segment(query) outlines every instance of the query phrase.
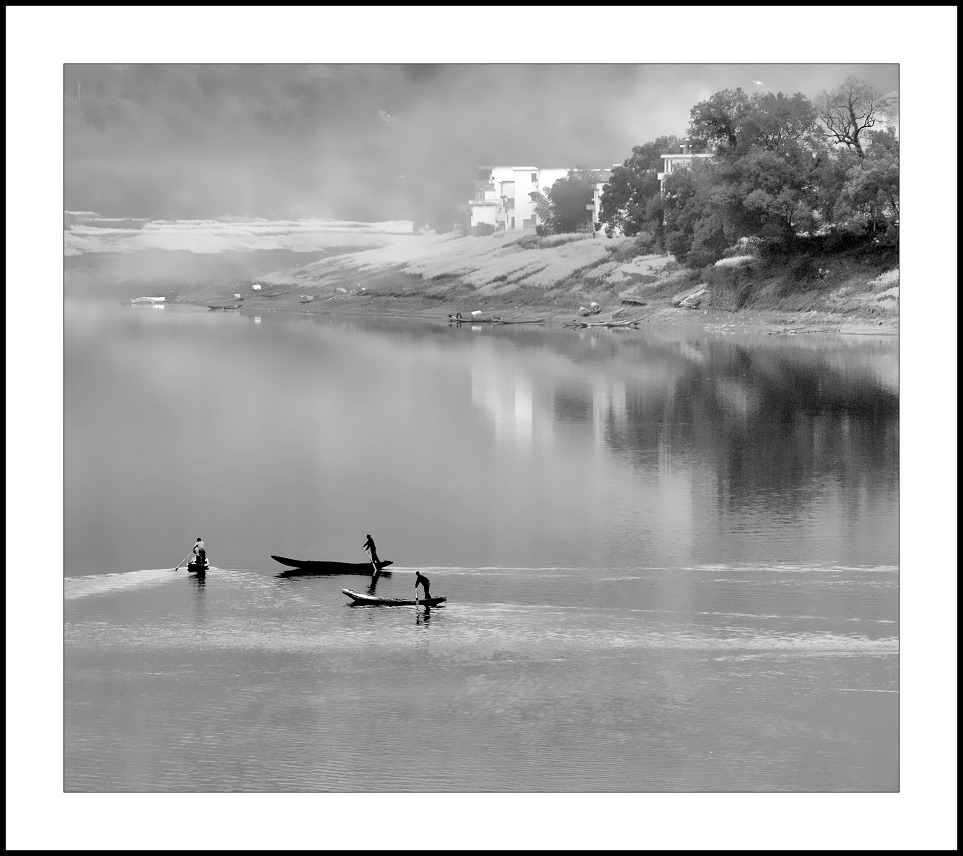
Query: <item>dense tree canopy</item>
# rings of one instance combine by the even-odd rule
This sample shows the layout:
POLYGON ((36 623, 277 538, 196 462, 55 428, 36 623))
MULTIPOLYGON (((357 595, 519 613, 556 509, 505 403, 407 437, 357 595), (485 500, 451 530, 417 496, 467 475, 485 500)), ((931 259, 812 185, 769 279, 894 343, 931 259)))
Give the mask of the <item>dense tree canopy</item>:
POLYGON ((662 136, 651 142, 633 147, 632 154, 621 166, 615 168, 603 191, 599 218, 610 236, 617 230, 628 236, 636 236, 648 230, 661 235, 662 219, 662 207, 660 203, 660 189, 657 174, 660 168, 662 153, 679 151, 680 141, 676 136, 662 136))
POLYGON ((743 126, 743 121, 751 108, 751 99, 740 87, 735 90, 723 90, 694 106, 690 112, 689 134, 691 139, 715 152, 720 153, 735 149, 739 142, 743 126))
POLYGON ((690 111, 689 138, 705 145, 709 151, 721 157, 735 157, 759 150, 786 152, 801 146, 814 150, 823 147, 821 137, 816 126, 816 109, 801 92, 788 96, 782 93, 757 93, 750 96, 739 89, 734 91, 725 90, 698 104, 690 111))
POLYGON ((689 132, 693 151, 705 148, 714 157, 694 160, 687 168, 678 163, 660 189, 657 174, 660 153, 675 150, 680 141, 670 136, 633 148, 632 156, 615 170, 602 195, 601 219, 610 235, 617 229, 630 236, 646 234, 689 266, 701 266, 716 261, 741 239, 750 238, 779 253, 810 239, 833 234, 894 242, 898 240, 899 208, 899 142, 893 132, 872 132, 872 121, 879 116, 878 98, 868 86, 851 78, 826 101, 840 108, 835 125, 827 109, 818 110, 803 94, 759 93, 749 95, 740 89, 720 91, 691 109, 689 132))
POLYGON ((590 216, 587 206, 592 202, 596 177, 593 172, 578 166, 556 182, 536 199, 535 211, 543 229, 550 233, 574 232, 586 225, 590 216))
POLYGON ((839 230, 851 234, 872 233, 875 237, 881 233, 891 241, 898 240, 899 218, 899 141, 891 130, 872 134, 870 143, 863 158, 850 159, 843 183, 834 208, 834 220, 839 230))

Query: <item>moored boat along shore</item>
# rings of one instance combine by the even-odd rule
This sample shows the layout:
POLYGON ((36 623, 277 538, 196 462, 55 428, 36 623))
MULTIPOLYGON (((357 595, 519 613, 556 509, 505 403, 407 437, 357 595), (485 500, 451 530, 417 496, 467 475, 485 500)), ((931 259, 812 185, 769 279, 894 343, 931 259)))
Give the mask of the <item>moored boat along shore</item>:
POLYGON ((270 273, 254 280, 213 285, 191 294, 185 302, 236 308, 243 312, 291 312, 304 314, 363 315, 434 320, 460 326, 527 322, 544 326, 638 330, 650 326, 697 324, 713 329, 799 333, 897 334, 899 319, 899 269, 892 258, 867 256, 866 252, 775 260, 737 253, 701 270, 685 269, 670 256, 648 252, 633 239, 573 234, 540 237, 528 232, 474 237, 456 235, 414 234, 385 246, 337 255, 301 267, 270 273))

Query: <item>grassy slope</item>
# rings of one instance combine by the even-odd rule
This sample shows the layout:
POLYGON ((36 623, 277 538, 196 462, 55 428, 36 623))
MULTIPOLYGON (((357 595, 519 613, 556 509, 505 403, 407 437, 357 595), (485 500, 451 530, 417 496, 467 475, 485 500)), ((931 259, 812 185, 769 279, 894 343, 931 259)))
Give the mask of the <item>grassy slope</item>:
POLYGON ((828 255, 805 254, 777 260, 748 259, 741 263, 727 260, 698 272, 684 268, 667 256, 643 253, 633 239, 596 237, 582 234, 538 237, 530 233, 498 234, 484 237, 420 234, 385 246, 325 259, 300 268, 263 276, 264 291, 249 295, 251 306, 271 301, 274 307, 334 310, 358 303, 363 282, 365 300, 417 312, 444 305, 452 309, 527 309, 541 314, 564 315, 594 300, 607 309, 620 307, 622 298, 642 300, 652 309, 672 307, 682 297, 706 286, 702 308, 744 315, 744 310, 791 313, 808 312, 874 321, 881 318, 894 323, 898 317, 898 268, 895 256, 853 251, 828 255), (313 304, 297 307, 310 297, 313 304), (831 272, 821 277, 820 267, 831 272))

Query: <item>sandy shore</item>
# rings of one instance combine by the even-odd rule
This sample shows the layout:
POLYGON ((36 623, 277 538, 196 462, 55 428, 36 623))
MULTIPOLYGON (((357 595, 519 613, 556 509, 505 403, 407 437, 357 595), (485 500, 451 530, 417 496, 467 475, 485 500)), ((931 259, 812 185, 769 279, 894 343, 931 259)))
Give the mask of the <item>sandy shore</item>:
POLYGON ((582 236, 495 236, 465 239, 454 236, 417 235, 378 248, 345 254, 247 281, 227 283, 191 293, 185 302, 253 313, 277 312, 407 318, 446 323, 449 315, 478 313, 510 320, 542 319, 545 326, 561 327, 575 320, 591 322, 638 320, 636 329, 693 324, 711 330, 780 333, 898 334, 898 269, 872 280, 863 275, 843 277, 815 296, 796 301, 793 310, 756 308, 727 311, 707 301, 697 308, 679 307, 680 299, 701 288, 697 273, 683 269, 669 256, 639 254, 629 240, 600 241, 582 236), (600 313, 580 318, 579 309, 596 302, 600 313))
MULTIPOLYGON (((498 317, 507 320, 543 319, 542 327, 562 327, 573 321, 597 323, 608 321, 638 320, 637 330, 670 326, 697 326, 710 331, 782 334, 828 333, 854 335, 899 335, 899 319, 813 311, 803 312, 784 312, 768 310, 749 310, 730 312, 707 309, 687 309, 656 303, 642 306, 609 302, 598 315, 578 316, 578 305, 562 307, 556 303, 519 305, 504 301, 449 302, 417 295, 401 296, 372 293, 313 296, 310 301, 294 292, 281 294, 268 291, 244 296, 239 301, 219 290, 191 296, 189 303, 210 306, 231 306, 242 312, 260 314, 269 312, 340 316, 365 316, 419 320, 448 323, 450 315, 470 316, 472 311, 482 311, 482 318, 498 317)), ((612 330, 618 334, 626 332, 626 328, 590 327, 594 330, 612 330)))

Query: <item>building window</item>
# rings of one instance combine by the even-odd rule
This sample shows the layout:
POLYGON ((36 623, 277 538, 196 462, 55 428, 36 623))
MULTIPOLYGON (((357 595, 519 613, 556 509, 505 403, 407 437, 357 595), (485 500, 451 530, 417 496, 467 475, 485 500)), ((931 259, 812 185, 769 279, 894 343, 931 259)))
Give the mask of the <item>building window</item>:
POLYGON ((538 179, 538 175, 537 172, 533 172, 532 174, 531 172, 531 182, 535 184, 537 184, 538 179))

